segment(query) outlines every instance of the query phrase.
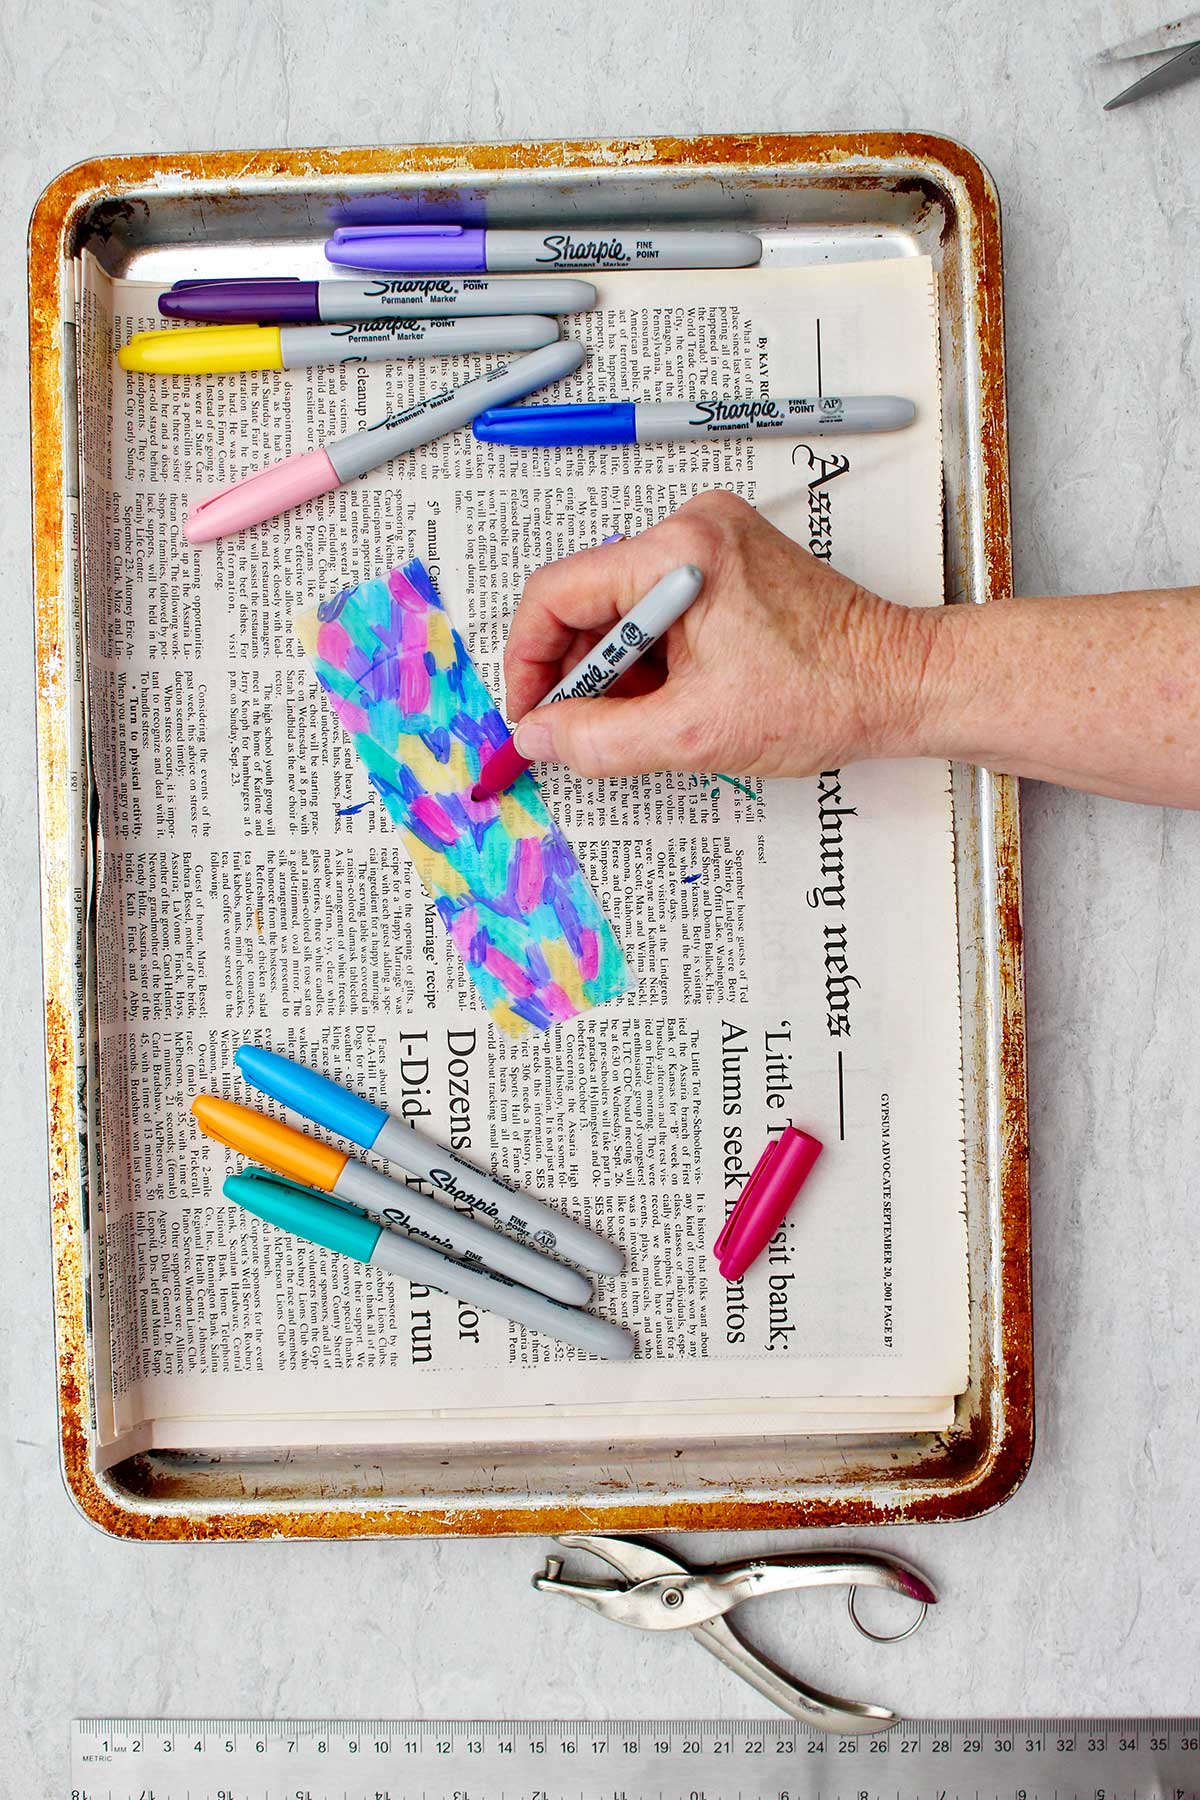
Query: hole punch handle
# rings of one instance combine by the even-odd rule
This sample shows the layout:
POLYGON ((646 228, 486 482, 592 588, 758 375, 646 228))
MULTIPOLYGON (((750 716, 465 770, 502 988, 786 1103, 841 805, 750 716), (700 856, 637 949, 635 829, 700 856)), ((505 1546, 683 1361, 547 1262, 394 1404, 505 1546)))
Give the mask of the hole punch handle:
POLYGON ((936 1603, 936 1593, 923 1575, 901 1559, 880 1553, 845 1551, 813 1551, 797 1554, 754 1558, 695 1571, 693 1577, 699 1606, 701 1589, 712 1600, 711 1617, 721 1615, 747 1599, 785 1592, 828 1586, 877 1587, 905 1596, 924 1606, 936 1603))
POLYGON ((741 1677, 783 1712, 815 1729, 847 1735, 865 1735, 889 1730, 899 1722, 899 1716, 889 1709, 828 1694, 801 1683, 749 1647, 725 1618, 692 1628, 692 1637, 733 1673, 741 1677))

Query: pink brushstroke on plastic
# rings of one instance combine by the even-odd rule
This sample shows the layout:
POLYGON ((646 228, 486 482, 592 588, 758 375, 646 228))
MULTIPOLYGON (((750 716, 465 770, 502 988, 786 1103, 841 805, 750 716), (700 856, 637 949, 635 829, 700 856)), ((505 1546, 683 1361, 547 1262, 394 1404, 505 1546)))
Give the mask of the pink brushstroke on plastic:
POLYGON ((557 982, 550 982, 541 991, 539 997, 556 1021, 562 1021, 576 1016, 576 1008, 563 988, 557 982))
POLYGON ((400 667, 399 700, 403 711, 408 715, 426 712, 429 705, 431 691, 429 674, 424 662, 423 653, 402 656, 400 667))
POLYGON ((516 891, 517 902, 523 913, 530 914, 541 901, 543 878, 541 843, 535 838, 524 838, 519 841, 517 848, 518 865, 516 891))
POLYGON ((423 620, 428 610, 428 602, 398 569, 393 569, 388 576, 388 591, 406 612, 420 614, 423 620))
POLYGON ((350 699, 330 692, 329 697, 332 708, 347 732, 354 734, 366 734, 371 729, 368 714, 355 702, 350 699))
POLYGON ((458 833, 455 826, 443 808, 433 796, 424 793, 413 800, 411 809, 414 816, 434 835, 443 843, 449 845, 457 841, 458 833))
POLYGON ((535 983, 514 961, 495 946, 489 946, 484 961, 484 966, 504 984, 514 998, 529 998, 537 992, 535 983))
POLYGON ((318 630, 316 654, 337 669, 344 670, 350 662, 353 651, 352 642, 343 625, 337 619, 321 623, 318 630))

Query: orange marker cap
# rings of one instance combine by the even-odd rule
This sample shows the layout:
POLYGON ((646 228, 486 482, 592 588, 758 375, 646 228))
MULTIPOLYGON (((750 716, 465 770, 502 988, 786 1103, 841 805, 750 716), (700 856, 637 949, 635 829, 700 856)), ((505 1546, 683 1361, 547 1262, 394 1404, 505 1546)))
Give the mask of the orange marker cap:
POLYGON ((194 1098, 191 1108, 201 1130, 208 1136, 280 1174, 325 1192, 333 1190, 349 1158, 343 1153, 253 1109, 203 1093, 194 1098))

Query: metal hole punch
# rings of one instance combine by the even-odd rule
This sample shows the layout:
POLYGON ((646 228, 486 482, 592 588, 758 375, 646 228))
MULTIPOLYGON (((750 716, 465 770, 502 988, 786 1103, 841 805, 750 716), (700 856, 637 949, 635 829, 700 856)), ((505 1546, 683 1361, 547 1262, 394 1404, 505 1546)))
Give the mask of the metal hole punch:
POLYGON ((564 1594, 614 1622, 645 1630, 689 1630, 696 1641, 783 1711, 817 1729, 850 1735, 885 1731, 899 1722, 899 1716, 886 1708, 833 1696, 802 1684, 750 1648, 723 1616, 745 1600, 775 1593, 822 1586, 847 1586, 848 1613, 857 1631, 875 1643, 898 1642, 915 1633, 937 1596, 924 1577, 900 1558, 865 1552, 817 1551, 749 1559, 694 1570, 655 1545, 642 1540, 571 1533, 557 1539, 566 1548, 590 1552, 622 1575, 622 1583, 564 1581, 562 1557, 548 1556, 543 1572, 532 1579, 540 1592, 564 1594), (878 1587, 917 1601, 920 1610, 910 1625, 895 1634, 882 1635, 861 1624, 854 1601, 860 1587, 878 1587))

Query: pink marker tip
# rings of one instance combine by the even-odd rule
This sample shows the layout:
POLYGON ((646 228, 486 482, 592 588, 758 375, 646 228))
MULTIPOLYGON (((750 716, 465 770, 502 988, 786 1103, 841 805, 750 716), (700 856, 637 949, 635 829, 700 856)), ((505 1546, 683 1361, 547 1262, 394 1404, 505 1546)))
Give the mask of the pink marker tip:
POLYGON ((510 788, 520 775, 528 771, 532 765, 516 748, 515 739, 510 737, 506 743, 498 748, 481 767, 479 780, 472 791, 472 798, 475 802, 494 797, 510 788))

